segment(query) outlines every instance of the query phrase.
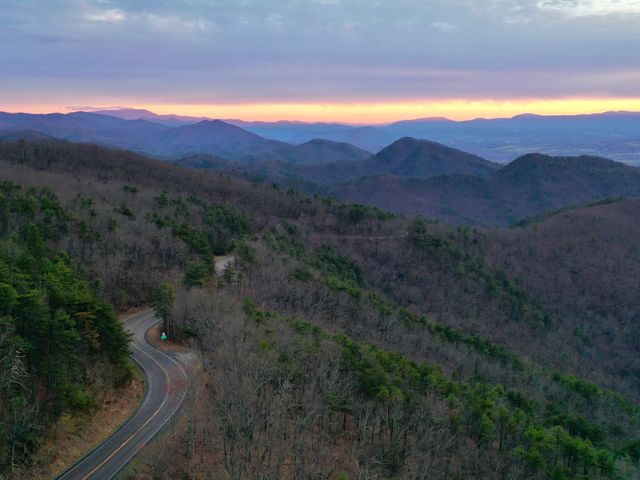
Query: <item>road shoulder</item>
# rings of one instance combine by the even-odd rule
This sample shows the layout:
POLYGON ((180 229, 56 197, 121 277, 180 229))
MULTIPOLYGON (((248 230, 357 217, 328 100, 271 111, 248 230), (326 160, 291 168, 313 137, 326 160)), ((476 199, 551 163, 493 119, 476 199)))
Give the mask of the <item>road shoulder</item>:
POLYGON ((34 466, 20 478, 38 480, 54 478, 61 474, 108 438, 130 418, 138 407, 144 395, 143 373, 136 369, 135 377, 131 383, 125 387, 111 392, 106 396, 100 408, 94 414, 83 414, 77 415, 63 414, 49 432, 46 439, 34 458, 34 466))
MULTIPOLYGON (((99 408, 94 412, 82 414, 74 414, 64 413, 52 427, 48 430, 47 435, 38 451, 34 456, 32 465, 28 470, 17 475, 17 479, 43 480, 57 477, 101 444, 131 418, 143 400, 145 391, 144 380, 144 374, 136 366, 133 380, 130 384, 122 388, 109 391, 102 400, 99 408)), ((123 321, 145 310, 136 309, 124 313, 119 316, 123 321)))

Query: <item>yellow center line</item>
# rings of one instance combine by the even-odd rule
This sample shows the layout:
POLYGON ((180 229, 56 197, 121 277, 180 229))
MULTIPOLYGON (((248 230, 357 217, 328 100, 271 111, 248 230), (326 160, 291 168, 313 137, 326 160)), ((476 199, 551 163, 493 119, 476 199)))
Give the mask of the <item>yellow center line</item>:
MULTIPOLYGON (((148 423, 152 421, 155 416, 161 411, 169 397, 168 392, 162 403, 150 418, 135 432, 131 436, 106 458, 86 475, 81 480, 85 480, 91 476, 131 441, 140 431, 146 427, 148 423)), ((136 345, 134 343, 133 346, 157 364, 163 371, 167 379, 167 386, 170 381, 168 373, 164 367, 156 360, 136 345)))

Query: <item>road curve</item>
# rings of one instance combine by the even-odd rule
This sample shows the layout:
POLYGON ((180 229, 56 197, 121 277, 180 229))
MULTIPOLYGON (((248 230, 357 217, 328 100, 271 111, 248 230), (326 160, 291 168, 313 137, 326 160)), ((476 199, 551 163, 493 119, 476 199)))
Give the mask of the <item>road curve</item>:
POLYGON ((136 411, 113 435, 82 459, 58 477, 58 480, 108 480, 114 478, 141 449, 164 427, 179 408, 185 397, 188 385, 188 379, 186 371, 178 360, 150 345, 145 338, 145 333, 159 321, 150 310, 131 316, 125 323, 125 328, 133 334, 132 341, 133 358, 145 374, 145 393, 143 401, 136 411))

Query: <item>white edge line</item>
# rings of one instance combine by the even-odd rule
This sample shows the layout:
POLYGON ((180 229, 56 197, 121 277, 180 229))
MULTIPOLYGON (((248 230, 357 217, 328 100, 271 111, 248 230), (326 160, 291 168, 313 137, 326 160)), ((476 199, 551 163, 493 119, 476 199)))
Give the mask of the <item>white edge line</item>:
MULTIPOLYGON (((107 438, 66 470, 54 479, 57 480, 64 480, 86 460, 91 456, 96 454, 106 447, 109 441, 122 430, 126 427, 126 426, 137 414, 141 409, 148 397, 146 395, 134 412, 107 438)), ((135 363, 137 363, 145 378, 145 393, 150 392, 152 383, 150 378, 145 371, 142 364, 132 356, 131 357, 135 363)), ((130 320, 135 316, 149 313, 151 311, 144 311, 131 315, 126 321, 130 320)), ((137 328, 146 318, 134 319, 138 321, 133 329, 137 328)), ((135 343, 132 338, 131 346, 140 349, 135 343)), ((127 332, 132 334, 133 338, 133 332, 127 330, 127 332)))
MULTIPOLYGON (((106 459, 105 459, 96 466, 87 474, 83 476, 81 480, 85 480, 91 477, 102 468, 123 448, 132 441, 141 430, 147 426, 155 416, 159 414, 169 398, 168 391, 160 405, 144 423, 141 427, 130 435, 126 439, 121 445, 108 455, 106 459)), ((170 382, 170 378, 166 369, 155 359, 136 345, 133 346, 148 357, 161 368, 167 380, 167 386, 170 382)))
MULTIPOLYGON (((156 322, 146 330, 144 338, 146 343, 158 353, 165 357, 178 366, 182 372, 184 378, 187 383, 187 386, 184 390, 180 400, 172 412, 165 420, 143 443, 147 443, 153 439, 164 427, 182 405, 189 387, 189 382, 188 377, 181 363, 175 359, 167 355, 159 349, 146 341, 146 333, 158 322, 156 322)), ((138 453, 136 450, 133 454, 128 457, 125 461, 107 480, 111 480, 125 468, 128 464, 138 453)), ((161 366, 162 369, 166 371, 162 365, 145 352, 143 352, 161 366)))
MULTIPOLYGON (((181 407, 190 384, 188 377, 184 368, 180 362, 174 358, 166 354, 156 347, 150 344, 146 339, 146 333, 157 324, 159 320, 157 320, 144 332, 143 337, 145 343, 155 351, 179 367, 186 382, 187 386, 184 390, 179 402, 171 413, 165 420, 142 444, 145 444, 152 440, 154 436, 158 434, 173 417, 177 410, 181 407)), ((158 365, 163 371, 167 379, 167 386, 170 381, 168 373, 164 366, 141 348, 133 343, 132 345, 158 365)), ((124 462, 107 480, 111 480, 127 466, 130 461, 139 453, 137 449, 133 454, 128 457, 124 462)), ((85 459, 89 456, 97 452, 100 448, 104 447, 111 438, 134 417, 130 417, 122 426, 93 451, 89 453, 85 459)), ((82 463, 81 461, 57 479, 62 480, 66 477, 82 463)), ((169 397, 168 393, 157 411, 161 410, 169 397)), ((138 364, 143 372, 145 371, 141 363, 132 356, 133 360, 138 364)), ((148 381, 148 391, 151 391, 151 380, 147 375, 148 381)), ((132 434, 129 438, 133 438, 140 430, 132 434)), ((145 319, 141 319, 136 326, 145 321, 145 319)), ((90 475, 96 473, 94 470, 90 475)), ((103 467, 100 464, 98 468, 103 467)))

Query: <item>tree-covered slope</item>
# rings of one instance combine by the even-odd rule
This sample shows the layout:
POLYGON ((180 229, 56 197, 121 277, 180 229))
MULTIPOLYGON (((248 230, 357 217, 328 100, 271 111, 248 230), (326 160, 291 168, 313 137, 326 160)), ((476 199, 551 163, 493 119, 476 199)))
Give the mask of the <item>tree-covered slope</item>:
POLYGON ((69 213, 64 210, 51 192, 26 190, 4 181, 0 186, 0 454, 0 475, 28 463, 30 453, 36 449, 44 428, 65 411, 90 410, 97 405, 96 397, 101 389, 121 386, 130 379, 132 368, 129 357, 128 337, 111 306, 98 298, 67 253, 53 246, 76 227, 69 213))
POLYGON ((488 176, 454 174, 421 179, 392 175, 372 176, 336 185, 329 190, 332 194, 347 201, 368 203, 377 207, 408 215, 421 214, 460 224, 505 226, 513 223, 526 216, 532 216, 567 206, 583 204, 614 196, 640 196, 640 169, 599 157, 554 157, 536 154, 530 154, 519 158, 488 176))
MULTIPOLYGON (((182 475, 244 475, 254 478, 265 474, 279 478, 307 478, 322 474, 337 479, 370 476, 385 478, 515 478, 540 479, 623 478, 635 474, 636 446, 640 426, 637 406, 617 393, 543 365, 479 336, 448 326, 411 311, 375 290, 366 280, 367 270, 327 245, 311 251, 298 241, 293 224, 265 233, 252 247, 238 254, 236 266, 217 287, 180 290, 168 320, 180 338, 201 350, 208 380, 186 413, 188 425, 201 424, 201 429, 186 428, 176 440, 167 439, 149 457, 148 466, 169 478, 182 475), (223 453, 220 457, 206 456, 208 438, 215 438, 223 453), (167 462, 167 450, 180 461, 167 462), (206 312, 217 312, 214 320, 206 312)), ((425 241, 425 230, 412 233, 418 241, 425 241)))
POLYGON ((638 380, 632 339, 627 339, 635 320, 633 292, 640 278, 633 268, 618 295, 612 285, 592 281, 592 267, 633 266, 637 238, 634 200, 562 212, 519 229, 470 229, 423 218, 407 219, 368 206, 348 204, 171 165, 127 152, 61 142, 7 142, 0 145, 0 177, 30 187, 50 186, 70 217, 66 233, 50 246, 64 249, 105 297, 124 307, 150 301, 159 284, 176 294, 167 324, 170 335, 198 350, 205 364, 184 409, 184 422, 136 467, 160 478, 200 477, 283 478, 443 478, 532 479, 635 478, 639 458, 638 380), (236 260, 220 279, 213 273, 213 255, 234 252, 236 260), (573 265, 559 263, 555 252, 570 255, 573 265), (564 286, 579 296, 562 298, 564 286), (628 306, 616 307, 618 300, 630 301, 628 306))

